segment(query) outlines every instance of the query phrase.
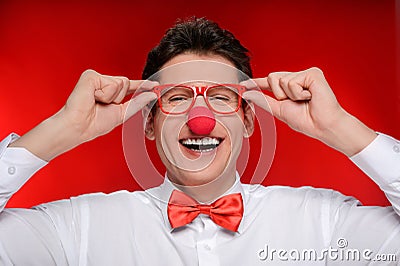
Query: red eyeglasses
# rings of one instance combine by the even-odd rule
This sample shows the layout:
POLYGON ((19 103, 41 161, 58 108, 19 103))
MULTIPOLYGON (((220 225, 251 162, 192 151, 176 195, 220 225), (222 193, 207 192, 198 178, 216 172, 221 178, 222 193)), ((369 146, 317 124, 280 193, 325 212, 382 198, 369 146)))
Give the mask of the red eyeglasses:
POLYGON ((158 96, 158 103, 163 113, 168 114, 174 114, 176 115, 188 112, 193 106, 198 95, 203 96, 206 104, 213 112, 221 114, 231 114, 236 112, 240 109, 242 102, 242 95, 245 90, 246 92, 246 87, 238 84, 223 84, 204 86, 194 86, 169 84, 154 87, 153 90, 158 96))

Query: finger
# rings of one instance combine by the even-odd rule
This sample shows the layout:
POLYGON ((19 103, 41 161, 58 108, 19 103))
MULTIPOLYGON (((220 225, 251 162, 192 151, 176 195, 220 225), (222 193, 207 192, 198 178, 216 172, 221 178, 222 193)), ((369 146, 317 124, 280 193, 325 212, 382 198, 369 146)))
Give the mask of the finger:
POLYGON ((322 71, 319 69, 314 67, 303 71, 299 72, 293 80, 302 87, 305 92, 309 95, 310 99, 312 98, 322 100, 326 100, 330 99, 336 101, 336 99, 331 88, 330 87, 325 78, 322 71))
POLYGON ((100 80, 99 80, 102 75, 95 71, 91 69, 87 69, 89 70, 85 70, 81 75, 78 81, 74 90, 76 91, 80 91, 83 90, 88 91, 88 87, 93 91, 100 86, 100 80))
POLYGON ((248 91, 244 92, 242 97, 246 100, 256 104, 258 106, 270 113, 274 116, 279 116, 280 112, 280 105, 279 101, 269 96, 264 94, 260 91, 252 90, 254 91, 248 91))
POLYGON ((128 94, 130 94, 135 92, 138 90, 142 90, 146 91, 150 90, 154 87, 160 84, 159 83, 159 82, 147 80, 130 80, 130 84, 128 90, 128 94))
POLYGON ((140 90, 143 91, 148 91, 160 84, 158 82, 147 80, 130 80, 124 77, 119 77, 122 78, 124 82, 124 86, 123 88, 116 97, 113 102, 118 103, 122 102, 122 101, 126 96, 136 92, 140 90))
POLYGON ((95 94, 95 99, 96 101, 108 104, 112 102, 117 97, 119 93, 124 87, 124 80, 123 78, 119 78, 106 76, 101 76, 99 77, 100 85, 95 89, 94 96, 95 94))
POLYGON ((124 122, 127 120, 152 101, 157 99, 157 95, 153 92, 143 92, 130 100, 122 104, 122 111, 123 116, 122 121, 124 122))
POLYGON ((123 82, 123 86, 113 100, 113 102, 118 104, 122 102, 122 101, 128 93, 127 93, 130 86, 130 80, 124 77, 118 77, 121 78, 123 82))
POLYGON ((311 100, 311 96, 312 96, 310 91, 302 86, 296 80, 296 78, 295 78, 288 82, 288 88, 291 92, 293 96, 293 99, 295 99, 295 101, 300 101, 311 100))
POLYGON ((275 97, 279 100, 283 100, 288 98, 288 96, 283 89, 280 84, 280 79, 285 76, 288 75, 288 72, 275 72, 268 75, 267 80, 272 91, 275 97))
POLYGON ((249 79, 241 82, 239 83, 249 89, 253 89, 258 88, 262 90, 272 91, 271 87, 270 87, 268 82, 266 78, 257 78, 253 79, 249 79))
POLYGON ((302 75, 298 73, 291 73, 291 74, 284 76, 279 79, 279 83, 281 87, 289 98, 294 101, 299 101, 310 100, 311 98, 311 93, 305 88, 301 85, 304 83, 303 80, 302 75))

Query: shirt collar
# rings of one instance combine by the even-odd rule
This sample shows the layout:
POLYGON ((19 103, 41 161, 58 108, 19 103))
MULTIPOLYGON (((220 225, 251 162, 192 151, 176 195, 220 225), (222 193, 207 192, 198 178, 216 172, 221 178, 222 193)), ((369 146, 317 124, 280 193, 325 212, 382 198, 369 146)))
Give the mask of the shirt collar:
MULTIPOLYGON (((158 203, 163 217, 164 223, 167 228, 172 233, 173 229, 170 224, 168 219, 167 208, 169 199, 171 194, 173 190, 181 190, 170 181, 165 174, 164 183, 159 186, 158 193, 158 203)), ((243 185, 240 181, 240 177, 237 171, 235 181, 231 188, 229 189, 223 194, 220 197, 231 194, 237 193, 241 193, 243 199, 243 203, 244 211, 243 217, 237 231, 240 235, 243 232, 245 224, 246 211, 246 205, 248 201, 248 198, 244 192, 243 185)))

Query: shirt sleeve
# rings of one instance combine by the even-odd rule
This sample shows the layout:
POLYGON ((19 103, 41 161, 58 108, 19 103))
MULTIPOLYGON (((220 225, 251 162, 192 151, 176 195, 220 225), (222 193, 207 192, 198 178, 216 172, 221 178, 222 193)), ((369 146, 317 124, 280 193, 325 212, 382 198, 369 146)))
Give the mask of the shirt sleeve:
POLYGON ((8 147, 8 145, 20 137, 13 133, 0 142, 0 211, 3 210, 7 202, 15 192, 17 192, 33 174, 48 163, 34 155, 25 148, 15 147, 8 147))
POLYGON ((338 192, 332 192, 329 209, 331 210, 330 220, 332 224, 330 247, 336 250, 335 257, 328 260, 328 265, 342 265, 350 262, 354 265, 399 265, 400 259, 400 146, 398 141, 391 137, 380 133, 375 140, 359 153, 350 158, 354 163, 372 179, 377 183, 386 195, 392 205, 387 207, 371 206, 362 206, 360 202, 353 198, 344 196, 338 192), (339 256, 349 256, 349 255, 359 257, 348 259, 339 256))
POLYGON ((379 186, 386 195, 396 212, 400 217, 400 142, 392 137, 383 134, 379 134, 376 139, 359 153, 350 158, 353 162, 379 186))
MULTIPOLYGON (((12 195, 19 190, 30 177, 47 163, 34 155, 24 148, 7 147, 20 136, 12 133, 0 142, 0 265, 68 265, 66 244, 71 242, 63 242, 61 236, 62 232, 69 232, 64 228, 57 228, 46 205, 41 205, 31 209, 4 209, 5 205, 12 195)), ((72 224, 72 208, 69 201, 62 201, 53 203, 63 213, 69 217, 65 217, 65 224, 72 224)))

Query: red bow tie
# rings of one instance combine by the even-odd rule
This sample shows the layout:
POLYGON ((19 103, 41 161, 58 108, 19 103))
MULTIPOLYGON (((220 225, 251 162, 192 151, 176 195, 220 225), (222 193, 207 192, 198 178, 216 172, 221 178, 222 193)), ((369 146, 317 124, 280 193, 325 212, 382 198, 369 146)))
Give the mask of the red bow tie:
POLYGON ((210 205, 200 204, 195 200, 181 191, 174 190, 171 195, 168 205, 168 217, 172 228, 183 226, 191 222, 201 213, 207 214, 217 224, 229 230, 236 232, 243 216, 243 205, 241 193, 232 194, 222 197, 211 204, 210 205))

